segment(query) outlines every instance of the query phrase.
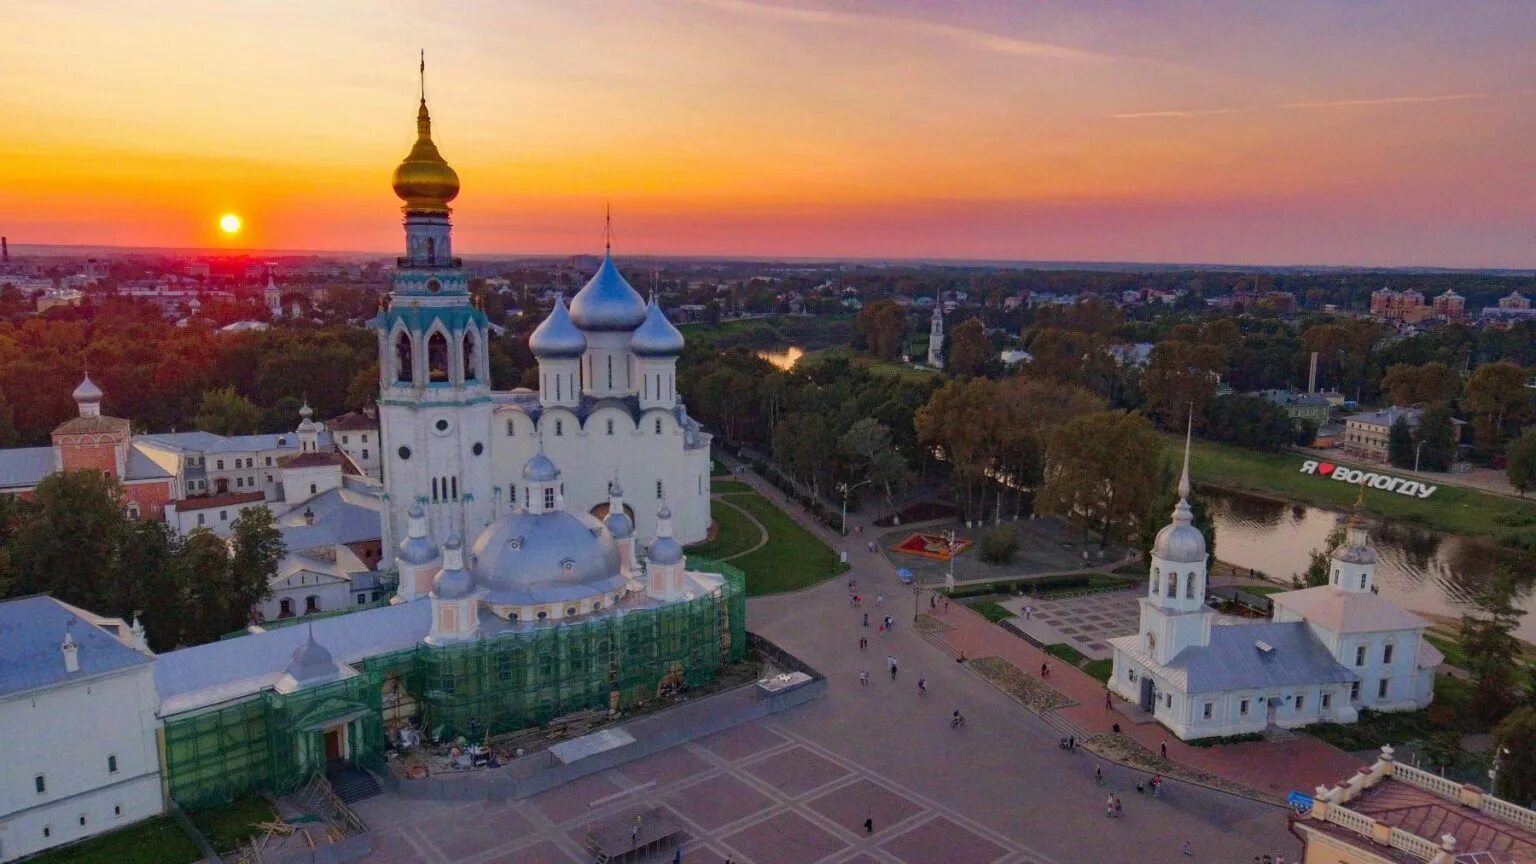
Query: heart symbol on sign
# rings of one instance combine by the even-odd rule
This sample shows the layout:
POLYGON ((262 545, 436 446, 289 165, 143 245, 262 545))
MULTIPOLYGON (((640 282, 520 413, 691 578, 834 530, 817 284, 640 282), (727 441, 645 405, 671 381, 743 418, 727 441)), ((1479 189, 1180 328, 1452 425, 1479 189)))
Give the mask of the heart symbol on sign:
POLYGON ((1324 476, 1328 476, 1334 471, 1336 466, 1333 463, 1319 463, 1318 469, 1319 473, 1324 476))

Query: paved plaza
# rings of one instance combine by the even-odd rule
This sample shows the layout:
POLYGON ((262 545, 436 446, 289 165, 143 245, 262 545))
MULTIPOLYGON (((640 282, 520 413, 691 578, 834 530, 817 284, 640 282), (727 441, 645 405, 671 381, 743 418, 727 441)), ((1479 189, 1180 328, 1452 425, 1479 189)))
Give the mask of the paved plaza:
POLYGON ((1020 617, 1014 625, 1045 645, 1065 643, 1091 659, 1111 659, 1113 652, 1106 640, 1136 632, 1139 624, 1139 601, 1142 591, 1126 590, 1062 599, 1038 599, 1019 597, 1001 601, 1002 605, 1020 617), (1034 607, 1026 620, 1025 606, 1034 607))
MULTIPOLYGON (((825 697, 782 714, 684 745, 517 802, 405 802, 388 794, 362 803, 358 810, 374 830, 375 864, 422 861, 438 864, 585 862, 579 843, 591 819, 630 818, 642 807, 665 807, 688 831, 685 864, 719 864, 729 856, 741 864, 1023 864, 1188 862, 1179 849, 1188 841, 1195 861, 1246 862, 1264 854, 1296 855, 1299 844, 1286 830, 1285 809, 1195 785, 1169 781, 1161 799, 1135 793, 1145 773, 1056 746, 1062 729, 1038 717, 913 630, 914 600, 882 555, 859 552, 850 557, 867 607, 850 607, 845 576, 809 590, 750 600, 748 626, 824 672, 830 685, 825 697), (1108 794, 1121 796, 1125 813, 1117 820, 1104 816, 1108 794), (948 717, 957 708, 969 719, 966 728, 951 730, 948 717), (897 623, 882 635, 875 625, 888 613, 897 623), (899 663, 894 682, 887 669, 887 655, 899 663), (874 819, 873 835, 862 833, 865 817, 874 819), (1102 767, 1107 783, 1098 786, 1093 772, 1102 767), (926 695, 915 687, 920 676, 929 682, 926 695), (871 612, 871 627, 862 627, 862 612, 871 612), (860 671, 870 672, 870 684, 860 684, 860 671)), ((994 655, 1018 651, 1017 665, 1025 669, 1031 646, 956 604, 947 619, 980 623, 943 636, 994 655)), ((753 478, 743 477, 778 502, 778 494, 753 478)), ((1315 781, 1338 780, 1328 768, 1315 781)))

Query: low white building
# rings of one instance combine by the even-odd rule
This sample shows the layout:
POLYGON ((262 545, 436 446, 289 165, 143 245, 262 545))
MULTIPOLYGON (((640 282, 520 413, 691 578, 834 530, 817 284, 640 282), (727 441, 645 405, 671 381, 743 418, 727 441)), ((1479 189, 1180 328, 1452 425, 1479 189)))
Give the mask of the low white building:
POLYGON ((1158 534, 1152 550, 1148 593, 1142 598, 1139 633, 1109 640, 1114 652, 1110 689, 1143 709, 1183 740, 1261 732, 1270 726, 1293 728, 1319 722, 1352 723, 1360 710, 1410 710, 1425 707, 1433 698, 1433 669, 1444 658, 1422 638, 1428 623, 1374 593, 1373 577, 1376 561, 1361 517, 1352 517, 1345 544, 1333 553, 1333 574, 1329 585, 1271 595, 1276 610, 1270 622, 1222 624, 1205 601, 1207 559, 1205 538, 1191 522, 1187 449, 1173 521, 1158 534))
POLYGON ((0 603, 0 748, 0 861, 10 861, 157 815, 164 809, 156 734, 157 697, 152 669, 154 658, 142 642, 141 631, 117 619, 102 618, 46 596, 33 596, 0 603))

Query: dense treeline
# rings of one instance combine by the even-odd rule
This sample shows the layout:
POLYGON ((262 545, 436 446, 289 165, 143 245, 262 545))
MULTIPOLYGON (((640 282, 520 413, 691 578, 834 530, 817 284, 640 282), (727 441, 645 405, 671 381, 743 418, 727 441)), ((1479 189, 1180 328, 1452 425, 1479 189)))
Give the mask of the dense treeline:
POLYGON ((270 595, 270 585, 283 553, 283 544, 270 512, 264 507, 246 509, 232 524, 228 542, 203 528, 180 537, 165 523, 126 517, 117 483, 96 471, 56 472, 43 480, 29 499, 0 495, 0 599, 42 593, 100 614, 140 620, 155 651, 215 640, 250 623, 252 607, 270 595))
MULTIPOLYGON (((70 395, 86 370, 106 394, 105 411, 131 421, 137 431, 188 430, 208 415, 205 396, 230 389, 255 410, 254 421, 233 429, 221 423, 220 432, 282 431, 293 428, 301 402, 306 397, 320 419, 363 408, 378 395, 376 334, 352 324, 286 324, 259 331, 224 333, 198 320, 182 328, 167 322, 155 307, 143 302, 110 299, 101 305, 0 324, 0 446, 46 444, 50 431, 78 412, 70 395)), ((523 371, 532 366, 524 333, 491 342, 489 350, 493 384, 506 389, 523 383, 523 371)))

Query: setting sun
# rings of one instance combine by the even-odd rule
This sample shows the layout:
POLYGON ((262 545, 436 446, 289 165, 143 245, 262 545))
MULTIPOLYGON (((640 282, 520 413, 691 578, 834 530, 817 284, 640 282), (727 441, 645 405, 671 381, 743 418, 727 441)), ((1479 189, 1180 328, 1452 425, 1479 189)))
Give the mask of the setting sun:
POLYGON ((231 213, 226 213, 219 218, 219 227, 225 234, 232 235, 237 233, 241 230, 242 224, 242 220, 238 215, 231 213))

